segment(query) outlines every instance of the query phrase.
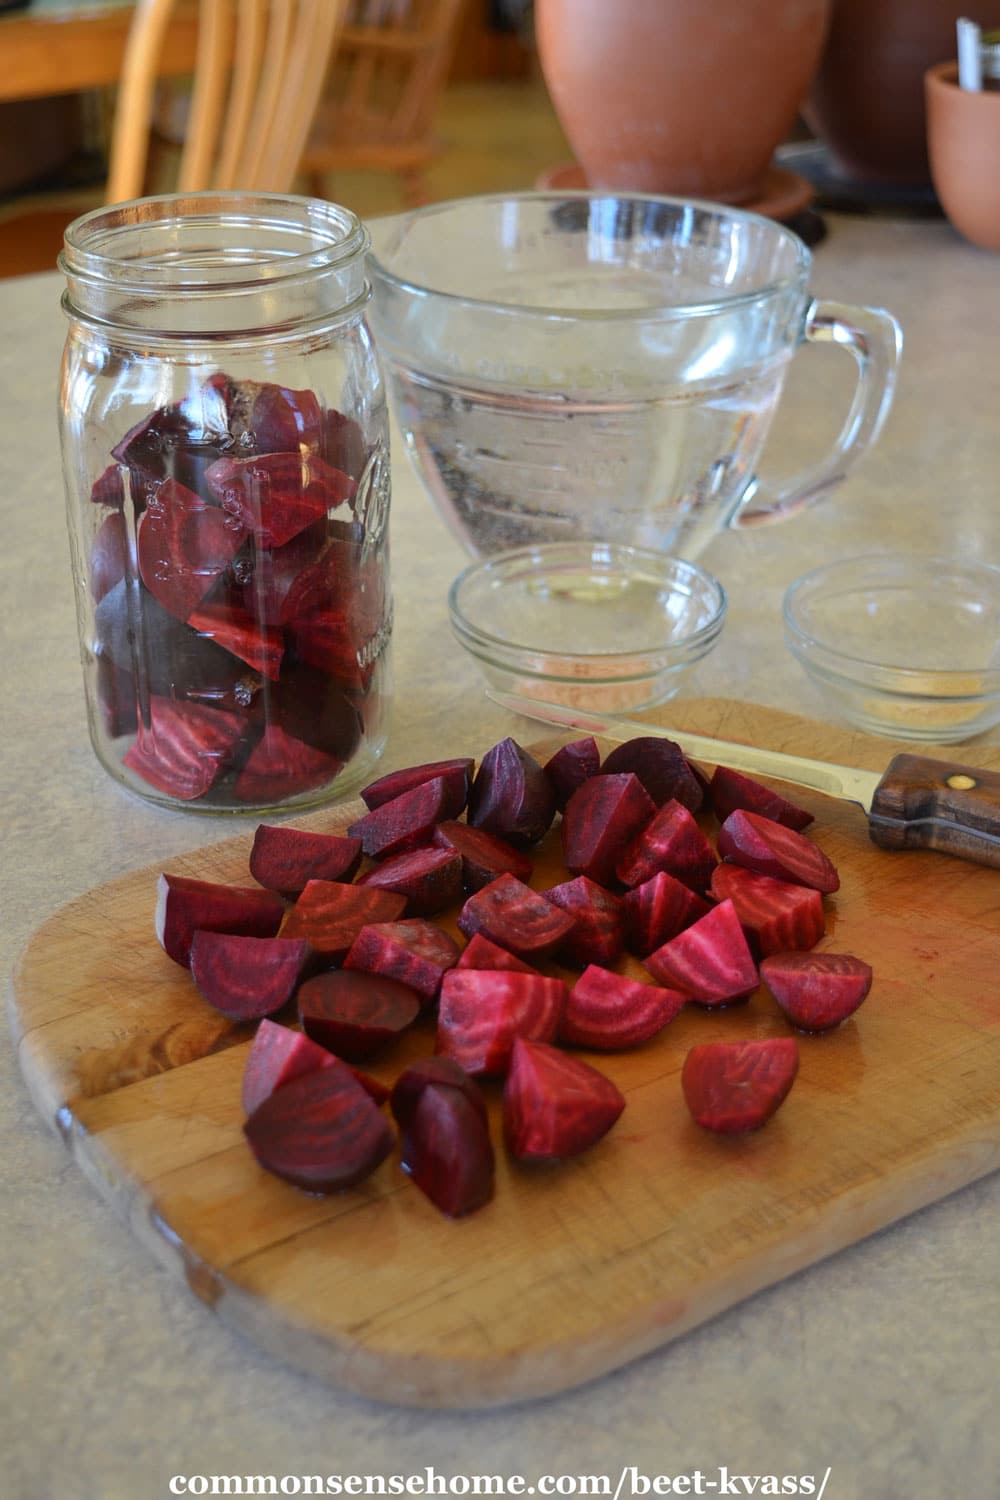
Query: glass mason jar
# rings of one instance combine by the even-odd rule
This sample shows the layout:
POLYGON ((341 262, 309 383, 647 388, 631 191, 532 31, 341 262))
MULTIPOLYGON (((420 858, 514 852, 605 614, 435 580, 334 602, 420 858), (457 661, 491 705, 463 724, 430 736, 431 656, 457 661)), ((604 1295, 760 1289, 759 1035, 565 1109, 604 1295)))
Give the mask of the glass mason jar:
POLYGON ((70 322, 61 375, 60 422, 74 579, 90 732, 98 758, 114 777, 151 802, 213 812, 301 808, 360 784, 383 749, 390 692, 389 475, 388 427, 383 382, 365 314, 370 293, 364 270, 368 233, 352 212, 332 204, 289 196, 203 193, 146 199, 89 213, 69 226, 60 263, 68 282, 62 302, 70 322))

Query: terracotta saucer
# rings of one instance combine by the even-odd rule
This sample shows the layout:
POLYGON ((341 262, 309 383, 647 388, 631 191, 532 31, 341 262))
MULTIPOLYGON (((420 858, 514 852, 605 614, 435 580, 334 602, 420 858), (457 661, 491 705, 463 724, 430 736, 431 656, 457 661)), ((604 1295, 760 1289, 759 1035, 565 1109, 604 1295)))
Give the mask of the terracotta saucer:
MULTIPOLYGON (((753 200, 737 205, 741 209, 781 220, 788 220, 806 207, 815 195, 814 185, 799 174, 772 163, 767 170, 759 193, 753 200)), ((577 190, 587 188, 588 184, 582 167, 576 162, 565 162, 544 170, 536 179, 535 186, 537 190, 577 190)))

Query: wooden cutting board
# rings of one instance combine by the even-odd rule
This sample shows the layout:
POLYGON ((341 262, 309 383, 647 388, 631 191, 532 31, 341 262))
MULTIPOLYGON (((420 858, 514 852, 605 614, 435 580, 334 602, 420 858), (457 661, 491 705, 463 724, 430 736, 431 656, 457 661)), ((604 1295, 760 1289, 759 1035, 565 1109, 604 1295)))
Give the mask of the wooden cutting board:
MULTIPOLYGON (((250 1033, 217 1017, 155 942, 153 920, 157 865, 92 890, 47 921, 30 940, 14 977, 13 1020, 22 1069, 40 1112, 56 1127, 84 1173, 138 1235, 218 1315, 284 1360, 365 1395, 407 1404, 472 1408, 543 1395, 582 1383, 663 1344, 734 1303, 1000 1166, 1000 874, 931 853, 884 854, 870 844, 858 809, 802 793, 817 818, 814 835, 840 868, 843 889, 829 901, 827 947, 871 960, 877 979, 863 1010, 832 1035, 800 1038, 800 1075, 783 1109, 762 1132, 746 1138, 715 1138, 689 1121, 678 1081, 687 1048, 700 1040, 788 1034, 771 998, 760 990, 750 1004, 711 1014, 689 1007, 657 1040, 631 1054, 593 1059, 627 1093, 627 1109, 613 1132, 587 1154, 557 1168, 528 1170, 498 1157, 497 1197, 486 1209, 458 1223, 443 1218, 389 1159, 366 1184, 330 1198, 308 1196, 259 1170, 243 1140, 239 1085, 250 1033)), ((706 700, 670 706, 663 719, 682 727, 881 769, 894 751, 892 744, 747 705, 706 700)), ((252 828, 227 842, 169 862, 175 873, 246 883, 252 828)), ((433 1048, 428 1028, 373 1071, 390 1081, 409 1056, 433 1048)), ((301 826, 337 829, 357 814, 354 805, 300 819, 301 826)), ((557 879, 557 838, 536 868, 536 887, 557 879)), ((962 758, 999 767, 1000 752, 971 749, 962 758)), ((494 1139, 499 1142, 498 1089, 492 1088, 494 1139)), ((483 750, 449 743, 440 753, 483 750)))

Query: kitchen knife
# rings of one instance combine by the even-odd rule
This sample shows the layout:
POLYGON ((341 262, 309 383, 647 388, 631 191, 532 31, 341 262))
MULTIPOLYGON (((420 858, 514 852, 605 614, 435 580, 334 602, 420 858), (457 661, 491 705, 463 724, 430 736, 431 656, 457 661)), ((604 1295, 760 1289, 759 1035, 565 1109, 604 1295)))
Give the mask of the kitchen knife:
POLYGON ((1000 869, 1000 773, 906 753, 896 755, 883 774, 662 727, 656 724, 593 713, 490 689, 487 695, 500 706, 540 722, 600 736, 620 743, 641 735, 671 739, 689 758, 805 787, 860 805, 867 815, 870 839, 886 850, 928 848, 1000 869))

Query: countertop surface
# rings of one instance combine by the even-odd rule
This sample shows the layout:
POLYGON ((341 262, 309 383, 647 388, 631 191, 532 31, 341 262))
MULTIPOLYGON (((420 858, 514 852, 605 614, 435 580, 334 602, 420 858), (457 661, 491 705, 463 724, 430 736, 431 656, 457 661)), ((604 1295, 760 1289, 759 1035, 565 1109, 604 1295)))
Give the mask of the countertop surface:
MULTIPOLYGON (((2 1492, 16 1500, 149 1500, 168 1495, 171 1476, 272 1475, 292 1494, 294 1477, 321 1475, 525 1475, 608 1475, 612 1495, 625 1465, 648 1475, 692 1475, 690 1493, 732 1493, 736 1475, 824 1476, 828 1500, 930 1500, 930 1496, 995 1494, 1000 1477, 1000 1439, 994 1412, 1000 1342, 1000 1177, 994 1175, 743 1304, 642 1362, 559 1398, 483 1414, 396 1410, 331 1390, 276 1363, 216 1322, 202 1305, 158 1268, 92 1191, 31 1107, 8 1042, 0 1051, 0 1327, 2 1492)), ((896 547, 1000 562, 1000 350, 995 316, 1000 260, 963 244, 945 223, 834 218, 813 266, 817 294, 889 307, 904 325, 905 347, 896 403, 876 451, 821 507, 776 527, 719 537, 700 560, 724 581, 732 603, 723 639, 688 691, 754 700, 824 719, 824 707, 783 645, 779 606, 787 583, 822 560, 896 547)), ((66 900, 113 876, 238 831, 232 823, 158 811, 125 794, 99 767, 86 736, 54 406, 63 332, 59 279, 52 275, 0 283, 2 582, 3 745, 0 784, 3 838, 1 939, 6 973, 35 925, 66 900)), ((536 730, 486 701, 476 670, 450 637, 445 594, 464 559, 418 486, 397 437, 393 473, 396 700, 385 767, 486 747, 508 732, 529 740, 536 730)), ((767 454, 775 472, 803 464, 838 427, 849 395, 853 365, 835 350, 806 348, 796 358, 767 454)))

